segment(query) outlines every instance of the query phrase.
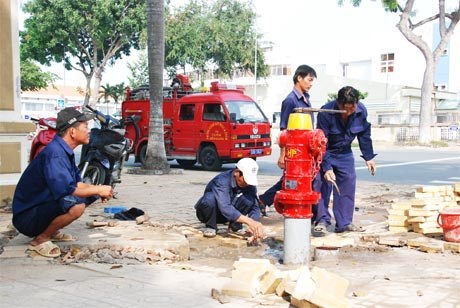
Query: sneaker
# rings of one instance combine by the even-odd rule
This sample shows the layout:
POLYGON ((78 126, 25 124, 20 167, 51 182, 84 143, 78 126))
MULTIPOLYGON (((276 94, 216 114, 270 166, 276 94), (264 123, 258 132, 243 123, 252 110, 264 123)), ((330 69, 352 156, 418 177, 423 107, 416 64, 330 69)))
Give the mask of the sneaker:
POLYGON ((207 238, 212 238, 216 236, 216 230, 211 228, 206 228, 203 232, 203 236, 207 238))

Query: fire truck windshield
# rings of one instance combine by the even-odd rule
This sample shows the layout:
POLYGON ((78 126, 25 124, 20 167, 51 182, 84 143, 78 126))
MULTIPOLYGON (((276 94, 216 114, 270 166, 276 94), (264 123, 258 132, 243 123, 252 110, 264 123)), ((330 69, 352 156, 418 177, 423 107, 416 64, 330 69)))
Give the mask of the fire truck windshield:
POLYGON ((235 119, 237 121, 241 123, 250 122, 268 122, 268 120, 260 108, 255 102, 251 101, 226 101, 225 104, 230 114, 231 119, 235 119))

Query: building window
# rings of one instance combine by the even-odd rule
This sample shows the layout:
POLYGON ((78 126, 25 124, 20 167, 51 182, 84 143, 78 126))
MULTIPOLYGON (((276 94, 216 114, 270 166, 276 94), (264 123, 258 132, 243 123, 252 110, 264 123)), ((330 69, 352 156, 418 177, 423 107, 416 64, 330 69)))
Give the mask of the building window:
POLYGON ((387 54, 382 54, 381 57, 381 73, 390 73, 394 72, 394 53, 389 53, 387 54))
POLYGON ((270 74, 273 76, 282 76, 291 75, 291 69, 290 65, 286 65, 283 64, 279 65, 271 65, 270 68, 270 74))
POLYGON ((447 89, 447 85, 445 84, 435 84, 434 87, 435 90, 438 91, 446 91, 447 89))

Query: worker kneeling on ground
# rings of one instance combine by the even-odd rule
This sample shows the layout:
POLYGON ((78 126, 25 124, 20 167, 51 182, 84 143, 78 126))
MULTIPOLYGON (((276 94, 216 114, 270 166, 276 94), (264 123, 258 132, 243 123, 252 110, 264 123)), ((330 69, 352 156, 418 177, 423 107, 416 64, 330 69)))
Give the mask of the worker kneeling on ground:
POLYGON ((217 223, 229 223, 229 232, 238 232, 243 230, 243 224, 247 225, 249 231, 253 236, 255 240, 263 237, 263 225, 259 222, 261 214, 257 197, 257 178, 258 166, 255 160, 248 158, 243 158, 237 162, 235 169, 223 172, 212 179, 207 185, 205 189, 204 194, 198 201, 195 206, 196 212, 198 219, 207 225, 203 235, 206 237, 216 237, 217 228, 217 223))

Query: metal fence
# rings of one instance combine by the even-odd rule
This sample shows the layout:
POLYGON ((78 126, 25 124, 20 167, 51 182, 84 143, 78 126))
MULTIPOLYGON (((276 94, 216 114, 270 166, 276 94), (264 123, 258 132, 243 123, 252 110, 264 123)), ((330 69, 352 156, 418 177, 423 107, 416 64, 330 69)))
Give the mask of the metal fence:
MULTIPOLYGON (((460 141, 460 128, 456 125, 452 125, 447 127, 435 127, 433 132, 434 132, 433 140, 450 141, 460 141)), ((400 127, 397 133, 396 138, 397 142, 417 141, 419 137, 419 127, 400 127)))

